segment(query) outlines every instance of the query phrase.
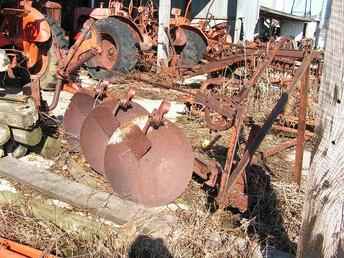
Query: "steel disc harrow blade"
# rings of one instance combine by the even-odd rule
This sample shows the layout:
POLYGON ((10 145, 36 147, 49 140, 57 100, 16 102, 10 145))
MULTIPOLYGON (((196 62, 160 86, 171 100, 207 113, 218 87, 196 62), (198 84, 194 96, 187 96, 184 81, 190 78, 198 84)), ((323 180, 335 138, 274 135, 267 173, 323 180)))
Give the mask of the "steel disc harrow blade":
POLYGON ((146 110, 139 105, 133 102, 130 102, 127 108, 118 108, 116 112, 114 110, 121 100, 115 99, 108 99, 93 109, 84 120, 81 130, 80 137, 80 144, 82 152, 91 167, 99 173, 104 175, 104 158, 106 146, 113 132, 122 124, 138 116, 149 114, 146 110))
POLYGON ((146 134, 138 133, 137 129, 141 126, 135 122, 119 128, 113 134, 106 148, 105 157, 105 173, 107 178, 110 182, 114 191, 124 198, 149 206, 157 206, 167 204, 173 201, 183 193, 191 179, 193 168, 193 156, 192 147, 180 129, 172 123, 165 120, 163 125, 156 129, 151 127, 146 134), (136 134, 135 138, 131 137, 136 134))
POLYGON ((68 107, 64 115, 63 126, 66 134, 76 140, 80 140, 80 134, 83 123, 85 119, 94 107, 95 103, 95 99, 93 93, 83 90, 74 94, 68 107))

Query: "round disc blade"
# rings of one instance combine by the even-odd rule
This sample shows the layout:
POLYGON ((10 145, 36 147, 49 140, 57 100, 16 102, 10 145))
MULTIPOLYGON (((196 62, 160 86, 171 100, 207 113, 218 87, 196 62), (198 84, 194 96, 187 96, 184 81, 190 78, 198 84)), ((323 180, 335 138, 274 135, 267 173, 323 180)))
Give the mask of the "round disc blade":
POLYGON ((126 110, 120 108, 115 117, 113 114, 113 110, 116 105, 118 100, 107 100, 93 109, 85 119, 81 129, 80 138, 80 144, 82 152, 90 166, 100 174, 104 174, 104 158, 106 146, 113 132, 123 123, 125 123, 138 116, 149 114, 143 107, 133 102, 132 102, 130 107, 126 110))
POLYGON ((76 92, 72 98, 67 110, 64 115, 63 126, 66 133, 70 136, 76 139, 80 139, 80 133, 82 125, 87 115, 90 113, 94 106, 95 101, 93 97, 85 92, 76 92))
POLYGON ((151 143, 151 148, 142 158, 138 160, 130 147, 123 142, 115 144, 110 144, 106 147, 105 158, 105 174, 112 186, 113 190, 124 198, 149 206, 157 206, 173 202, 186 188, 191 178, 193 169, 193 153, 191 145, 186 138, 181 129, 170 122, 166 121, 165 125, 155 129, 150 129, 147 136, 151 143))

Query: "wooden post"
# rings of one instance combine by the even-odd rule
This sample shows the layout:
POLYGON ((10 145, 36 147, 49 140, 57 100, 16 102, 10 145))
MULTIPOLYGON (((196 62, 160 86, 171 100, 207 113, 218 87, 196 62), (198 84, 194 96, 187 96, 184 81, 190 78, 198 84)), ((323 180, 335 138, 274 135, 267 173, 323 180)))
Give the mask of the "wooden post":
POLYGON ((305 139, 306 121, 307 101, 308 97, 309 79, 309 67, 308 67, 301 81, 300 86, 300 99, 299 112, 298 125, 297 140, 296 149, 295 162, 293 174, 293 179, 298 185, 300 188, 301 182, 302 171, 303 163, 303 156, 305 139))
POLYGON ((166 28, 169 29, 170 18, 171 8, 171 0, 160 0, 159 3, 159 17, 158 38, 157 60, 157 66, 161 68, 169 66, 168 65, 169 49, 170 49, 168 36, 166 34, 166 28))
POLYGON ((312 162, 310 172, 307 181, 307 191, 304 203, 302 228, 300 234, 297 256, 299 258, 325 258, 344 257, 344 155, 344 68, 343 70, 344 58, 343 52, 344 46, 344 21, 343 17, 344 9, 344 5, 342 0, 333 0, 326 43, 324 66, 324 72, 320 88, 319 104, 318 113, 320 113, 319 120, 319 125, 317 126, 318 146, 312 162))

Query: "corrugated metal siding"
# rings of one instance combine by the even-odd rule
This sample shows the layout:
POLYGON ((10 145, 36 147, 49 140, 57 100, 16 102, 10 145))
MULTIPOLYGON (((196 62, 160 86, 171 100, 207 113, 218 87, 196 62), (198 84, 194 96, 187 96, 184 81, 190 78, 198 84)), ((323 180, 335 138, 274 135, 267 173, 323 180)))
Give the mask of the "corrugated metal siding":
POLYGON ((263 6, 277 10, 295 15, 303 16, 305 14, 305 10, 306 10, 306 14, 312 13, 312 16, 316 16, 320 17, 322 6, 323 0, 259 0, 259 4, 263 6))
POLYGON ((288 36, 295 38, 296 41, 300 41, 302 39, 304 26, 304 22, 299 22, 293 21, 285 20, 280 22, 281 34, 281 35, 288 36))

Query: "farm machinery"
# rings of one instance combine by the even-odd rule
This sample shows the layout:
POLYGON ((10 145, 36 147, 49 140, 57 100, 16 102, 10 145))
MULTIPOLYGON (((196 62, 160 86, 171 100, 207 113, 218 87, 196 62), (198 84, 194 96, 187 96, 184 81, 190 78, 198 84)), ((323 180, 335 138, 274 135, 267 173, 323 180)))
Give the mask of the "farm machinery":
POLYGON ((54 88, 56 77, 56 71, 58 64, 57 51, 68 48, 68 43, 65 38, 63 32, 57 23, 52 19, 46 17, 43 13, 50 9, 52 4, 46 1, 35 9, 31 0, 23 1, 8 1, 2 4, 0 12, 1 25, 0 44, 0 48, 5 50, 10 59, 10 63, 8 67, 8 73, 3 75, 11 79, 19 79, 19 85, 24 85, 33 79, 40 81, 41 87, 45 89, 54 88))
MULTIPOLYGON (((102 81, 93 89, 80 89, 73 97, 64 117, 64 129, 71 142, 77 141, 80 145, 81 152, 91 167, 100 174, 106 177, 115 192, 124 198, 149 206, 158 206, 172 202, 185 190, 191 179, 193 172, 202 179, 206 185, 216 192, 216 201, 219 207, 225 208, 229 205, 239 208, 243 212, 247 210, 250 202, 247 193, 246 169, 253 162, 253 156, 274 122, 283 112, 290 94, 295 88, 301 78, 307 76, 311 63, 320 57, 317 52, 303 52, 302 57, 303 63, 294 73, 293 79, 286 85, 286 89, 264 124, 260 126, 253 126, 240 160, 237 155, 240 133, 247 119, 249 91, 256 85, 257 81, 267 68, 271 66, 274 60, 280 58, 283 53, 282 47, 288 39, 284 38, 271 44, 264 56, 248 79, 244 80, 240 87, 234 83, 231 87, 236 88, 236 93, 230 96, 224 96, 218 91, 213 91, 216 87, 222 84, 221 79, 211 79, 203 83, 199 91, 194 92, 182 88, 177 84, 145 75, 146 74, 129 75, 130 78, 164 89, 178 91, 185 95, 188 103, 199 106, 203 113, 207 128, 214 132, 231 131, 225 165, 223 166, 214 160, 205 162, 195 158, 190 144, 181 129, 163 117, 169 110, 170 104, 166 101, 162 101, 160 106, 150 113, 134 101, 135 91, 130 88, 126 97, 122 99, 112 96, 107 89, 108 84, 102 81)), ((215 63, 221 70, 221 64, 215 63)))
MULTIPOLYGON (((146 5, 134 5, 133 0, 126 8, 121 1, 115 0, 111 0, 106 7, 102 2, 98 8, 78 7, 74 9, 74 13, 73 30, 78 32, 74 38, 76 39, 74 56, 77 57, 84 55, 89 57, 85 64, 86 68, 95 79, 110 80, 115 77, 116 72, 129 72, 139 63, 151 66, 156 65, 156 51, 158 43, 158 17, 157 10, 152 1, 147 1, 146 5), (94 55, 86 54, 93 51, 94 55)), ((169 62, 170 66, 184 65, 191 65, 199 63, 205 54, 207 46, 207 36, 198 28, 190 25, 190 21, 186 17, 181 15, 181 11, 173 8, 170 29, 166 32, 169 38, 171 45, 171 49, 167 52, 171 53, 169 62)))
MULTIPOLYGON (((36 71, 34 58, 30 61, 30 49, 41 63, 49 57, 49 52, 53 50, 59 62, 55 69, 55 93, 53 102, 49 105, 45 105, 41 98, 40 90, 44 84, 44 69, 38 74, 31 72, 33 80, 24 98, 10 98, 6 97, 6 101, 14 101, 19 104, 35 106, 36 117, 41 113, 51 110, 57 105, 60 93, 65 83, 74 80, 73 75, 83 64, 93 76, 101 80, 92 88, 76 87, 70 104, 64 116, 64 132, 71 142, 78 142, 81 152, 91 167, 100 174, 106 177, 115 192, 124 198, 149 206, 158 206, 172 202, 185 190, 194 173, 203 180, 205 184, 216 192, 216 203, 222 208, 232 205, 243 211, 247 210, 248 204, 246 169, 253 160, 253 155, 271 127, 273 122, 282 112, 286 104, 290 93, 301 78, 306 78, 312 61, 318 58, 312 51, 287 51, 280 48, 288 41, 286 39, 268 44, 265 49, 253 48, 247 50, 245 55, 240 53, 205 64, 198 64, 207 46, 207 38, 202 31, 189 25, 188 21, 177 11, 173 12, 175 18, 168 34, 173 47, 174 58, 169 61, 185 74, 192 75, 222 71, 231 65, 247 61, 251 67, 252 73, 240 79, 240 83, 232 83, 236 93, 227 97, 215 90, 217 86, 221 86, 223 78, 214 78, 203 83, 199 91, 181 89, 179 85, 143 75, 135 76, 136 80, 143 81, 157 87, 178 91, 187 96, 187 102, 201 108, 207 127, 214 132, 231 131, 225 165, 221 165, 214 160, 205 162, 194 157, 192 147, 181 129, 164 118, 171 105, 165 100, 150 113, 134 101, 135 91, 130 88, 125 98, 118 98, 108 91, 109 80, 114 80, 118 71, 128 72, 135 67, 140 54, 153 61, 156 42, 156 24, 151 23, 156 15, 154 7, 149 5, 144 8, 130 6, 126 10, 119 1, 110 1, 108 8, 80 9, 78 20, 82 25, 82 29, 69 51, 65 51, 54 42, 55 37, 46 19, 39 15, 33 20, 36 36, 24 43, 11 48, 21 52, 27 68, 36 71), (264 124, 258 128, 253 126, 242 155, 240 159, 237 154, 240 133, 247 117, 249 92, 263 72, 277 60, 285 64, 287 58, 304 62, 295 72, 281 98, 264 124), (40 48, 42 44, 51 48, 40 48)), ((17 125, 0 127, 7 138, 0 143, 1 147, 7 146, 17 125)), ((8 51, 11 60, 8 69, 10 75, 16 63, 17 56, 8 51)), ((24 130, 31 133, 39 127, 38 118, 24 130)), ((23 10, 35 10, 29 3, 23 10)), ((28 147, 28 142, 22 142, 19 146, 28 147)))

